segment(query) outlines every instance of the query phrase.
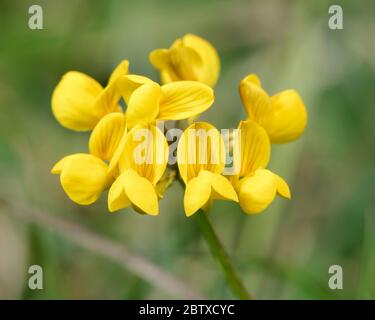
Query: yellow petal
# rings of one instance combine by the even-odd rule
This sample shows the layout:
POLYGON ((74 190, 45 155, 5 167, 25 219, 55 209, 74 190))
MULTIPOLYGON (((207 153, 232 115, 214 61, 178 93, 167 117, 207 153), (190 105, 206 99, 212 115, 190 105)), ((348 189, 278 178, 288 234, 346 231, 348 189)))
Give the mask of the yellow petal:
POLYGON ((277 193, 281 196, 287 199, 291 199, 291 193, 288 185, 286 181, 279 176, 275 174, 274 174, 276 178, 277 186, 277 193))
POLYGON ((269 138, 266 131, 258 124, 251 120, 241 121, 239 125, 240 135, 241 139, 240 144, 240 151, 241 155, 240 160, 241 161, 240 166, 239 176, 241 177, 253 174, 257 169, 262 168, 266 168, 270 158, 271 147, 270 143, 269 138))
POLYGON ((129 71, 129 62, 128 60, 124 60, 120 62, 113 71, 110 76, 108 82, 109 85, 114 83, 120 76, 127 75, 129 71))
POLYGON ((127 175, 125 186, 125 192, 132 203, 134 205, 140 209, 147 214, 152 215, 158 215, 159 211, 158 202, 158 198, 154 188, 150 181, 145 178, 138 175, 134 170, 130 170, 127 175))
POLYGON ((160 86, 156 82, 151 82, 142 85, 134 91, 130 97, 127 109, 126 111, 127 123, 130 128, 138 124, 147 124, 155 121, 159 111, 159 103, 162 93, 160 86))
POLYGON ((76 153, 78 154, 74 154, 66 156, 58 161, 53 167, 51 170, 51 173, 54 174, 60 174, 65 165, 71 160, 78 159, 82 158, 80 157, 84 157, 88 154, 80 153, 76 153))
POLYGON ((63 160, 60 178, 61 183, 64 190, 70 199, 75 202, 82 205, 87 205, 96 201, 99 197, 101 193, 109 184, 108 169, 107 165, 100 159, 92 155, 86 154, 80 154, 78 155, 74 155, 64 161, 63 160))
POLYGON ((202 82, 206 84, 211 87, 214 87, 216 83, 219 76, 220 68, 220 62, 218 54, 216 50, 209 42, 202 38, 192 34, 188 34, 183 37, 182 41, 184 46, 194 49, 200 57, 202 62, 202 66, 199 75, 198 81, 202 82))
POLYGON ((222 173, 225 165, 225 148, 223 139, 219 131, 212 125, 206 122, 196 122, 186 128, 179 141, 177 151, 177 159, 180 175, 186 184, 191 179, 197 176, 201 170, 206 170, 213 173, 222 173))
POLYGON ((215 193, 214 199, 231 200, 237 202, 238 202, 238 198, 236 193, 232 185, 228 179, 219 174, 212 174, 211 179, 212 187, 215 193))
POLYGON ((200 114, 209 108, 214 101, 214 94, 212 89, 206 85, 195 81, 179 81, 164 85, 161 87, 163 94, 160 104, 158 119, 165 120, 179 120, 188 118, 200 114))
POLYGON ((124 133, 125 127, 125 116, 121 113, 110 113, 102 118, 96 126, 91 134, 89 141, 89 147, 90 153, 104 160, 111 160, 114 153, 124 133))
POLYGON ((163 69, 170 66, 170 57, 169 50, 167 49, 158 49, 154 50, 150 53, 149 58, 150 61, 153 66, 158 69, 163 69))
POLYGON ((109 164, 109 172, 112 173, 115 171, 118 166, 120 159, 122 156, 124 151, 127 134, 127 130, 126 121, 125 119, 125 127, 123 131, 123 133, 119 142, 113 154, 109 164))
POLYGON ((119 162, 120 172, 124 172, 130 169, 134 169, 139 175, 146 178, 154 185, 158 182, 164 173, 167 165, 168 157, 168 146, 167 141, 163 133, 156 127, 152 125, 148 125, 144 126, 138 125, 128 132, 125 143, 123 152, 119 162))
POLYGON ((261 123, 264 117, 268 117, 271 113, 272 109, 270 96, 265 92, 261 86, 259 78, 255 74, 251 74, 246 77, 240 82, 240 95, 241 99, 249 118, 256 121, 261 123))
POLYGON ((123 98, 127 105, 129 102, 129 100, 132 93, 143 84, 153 82, 152 80, 146 77, 138 75, 131 74, 129 75, 123 76, 119 76, 116 82, 117 90, 123 98))
POLYGON ((52 97, 52 110, 55 117, 61 125, 67 128, 78 131, 85 131, 93 129, 103 115, 103 111, 93 107, 97 99, 103 90, 102 86, 94 79, 82 73, 74 71, 70 71, 64 75, 54 90, 52 97))
POLYGON ((210 175, 203 174, 196 177, 192 179, 187 183, 184 196, 184 203, 185 213, 188 217, 192 215, 201 208, 209 201, 211 193, 211 184, 210 175))
POLYGON ((129 202, 143 212, 150 215, 156 215, 159 213, 158 200, 154 187, 147 179, 139 176, 134 170, 130 169, 119 176, 111 188, 109 194, 108 202, 110 211, 117 210, 128 206, 129 202))
POLYGON ((253 84, 261 88, 262 87, 260 78, 255 74, 249 74, 249 75, 245 77, 242 81, 242 82, 246 82, 246 83, 248 82, 253 84))
POLYGON ((275 197, 276 193, 277 183, 275 175, 271 171, 263 169, 260 169, 255 172, 254 176, 247 177, 241 180, 240 184, 239 197, 240 205, 244 212, 248 214, 254 214, 259 213, 268 207, 275 197))
POLYGON ((173 69, 177 76, 181 80, 188 80, 199 81, 200 71, 202 67, 202 60, 200 56, 194 49, 181 45, 177 47, 170 50, 170 59, 172 66, 173 64, 173 69))
POLYGON ((125 192, 125 186, 124 188, 125 182, 126 174, 124 173, 117 177, 117 178, 112 185, 109 190, 108 195, 108 210, 111 212, 117 211, 121 209, 129 207, 131 203, 125 192))
POLYGON ((161 80, 162 84, 171 83, 169 82, 184 80, 179 77, 174 69, 171 61, 171 57, 170 50, 166 49, 157 49, 153 51, 149 54, 149 59, 151 63, 156 69, 160 70, 161 80))
POLYGON ((271 97, 272 110, 272 114, 261 123, 269 134, 272 143, 282 143, 289 142, 298 138, 303 132, 307 123, 307 115, 306 108, 299 94, 294 90, 285 90, 271 97))
POLYGON ((122 112, 122 109, 119 103, 121 96, 115 84, 110 84, 102 90, 102 91, 99 95, 94 103, 93 108, 102 117, 109 113, 116 112, 122 112))

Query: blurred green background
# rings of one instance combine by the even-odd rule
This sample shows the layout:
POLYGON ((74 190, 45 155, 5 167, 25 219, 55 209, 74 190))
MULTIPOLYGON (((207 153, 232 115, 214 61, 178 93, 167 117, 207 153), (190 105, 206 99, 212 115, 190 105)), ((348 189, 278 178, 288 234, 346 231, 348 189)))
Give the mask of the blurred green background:
MULTIPOLYGON (((173 40, 187 33, 194 33, 207 39, 216 47, 221 57, 222 71, 216 90, 216 103, 201 117, 223 128, 235 127, 245 116, 238 94, 238 83, 247 73, 256 72, 262 78, 264 87, 271 93, 288 88, 298 89, 308 107, 309 119, 307 130, 301 139, 288 145, 273 145, 270 168, 287 179, 292 190, 292 201, 277 199, 263 214, 246 217, 235 203, 216 202, 210 214, 211 221, 224 243, 248 289, 257 299, 310 299, 375 298, 375 234, 374 171, 375 65, 375 1, 333 1, 344 9, 344 30, 330 30, 327 25, 329 1, 215 1, 211 0, 159 1, 88 1, 19 1, 1 0, 0 5, 0 198, 15 204, 68 218, 118 242, 173 274, 208 298, 233 298, 216 263, 212 258, 193 219, 186 219, 183 209, 183 191, 179 184, 173 184, 161 202, 161 213, 157 218, 139 215, 129 209, 112 215, 107 212, 105 195, 93 206, 80 207, 68 200, 59 183, 59 178, 48 173, 53 164, 64 155, 87 150, 88 134, 72 132, 61 127, 54 119, 50 107, 51 92, 63 73, 69 70, 80 70, 105 83, 113 67, 122 59, 129 59, 131 72, 158 79, 158 75, 148 61, 148 53, 156 48, 169 46, 173 40), (28 7, 39 3, 44 9, 44 30, 28 29, 28 7), (328 286, 328 267, 341 264, 344 274, 344 290, 331 291, 328 286)), ((176 298, 123 268, 119 264, 74 244, 44 228, 24 223, 0 202, 0 298, 51 299, 131 299, 176 298), (44 271, 44 290, 30 290, 27 285, 28 266, 40 264, 44 271)))

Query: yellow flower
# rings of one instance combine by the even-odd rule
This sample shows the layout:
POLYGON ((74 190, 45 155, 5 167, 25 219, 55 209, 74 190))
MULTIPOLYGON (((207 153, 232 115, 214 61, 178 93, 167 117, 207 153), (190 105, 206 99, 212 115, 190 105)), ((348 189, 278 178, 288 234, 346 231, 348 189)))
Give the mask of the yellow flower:
POLYGON ((71 200, 81 205, 86 205, 91 204, 99 198, 102 192, 110 186, 114 179, 115 171, 121 152, 122 152, 121 143, 126 137, 126 127, 125 118, 122 113, 111 113, 103 117, 99 122, 93 131, 90 137, 89 144, 90 154, 80 153, 67 156, 63 158, 55 164, 51 171, 54 174, 60 174, 60 181, 63 188, 66 193, 71 200), (110 161, 109 166, 105 161, 110 161))
POLYGON ((163 120, 179 120, 198 115, 208 109, 212 104, 214 100, 214 94, 212 89, 208 86, 202 83, 194 81, 179 81, 167 84, 161 86, 155 82, 145 77, 134 75, 127 75, 119 78, 117 86, 127 105, 126 113, 127 123, 130 128, 138 124, 143 124, 154 123, 156 119, 163 120))
POLYGON ((240 93, 241 99, 249 118, 260 124, 267 132, 272 143, 282 143, 289 142, 298 138, 303 132, 306 126, 307 120, 307 114, 305 106, 299 94, 294 90, 286 90, 282 91, 277 94, 270 97, 262 87, 259 78, 254 74, 250 74, 240 82, 240 93))
POLYGON ((262 127, 252 120, 241 121, 238 128, 240 133, 239 164, 239 175, 231 176, 230 179, 237 192, 241 208, 248 214, 254 214, 259 213, 265 209, 273 200, 277 194, 289 199, 291 197, 289 188, 287 184, 283 179, 266 168, 270 158, 270 141, 266 131, 262 127))
POLYGON ((216 84, 220 70, 220 62, 218 54, 214 47, 207 41, 195 35, 188 34, 183 37, 175 41, 169 49, 157 49, 150 53, 150 60, 154 67, 160 71, 161 79, 162 83, 168 83, 180 80, 191 80, 203 82, 212 88, 216 84))
POLYGON ((123 60, 113 71, 109 79, 107 86, 104 88, 93 78, 83 73, 75 71, 70 71, 64 74, 62 78, 54 90, 52 97, 52 111, 55 117, 60 124, 65 127, 77 131, 85 131, 92 130, 101 118, 105 115, 112 112, 120 112, 121 108, 118 103, 120 98, 116 85, 116 82, 119 77, 128 73, 128 66, 129 64, 127 60, 123 60))
POLYGON ((153 125, 146 125, 144 126, 138 125, 128 132, 125 141, 122 153, 118 162, 120 173, 116 180, 111 187, 108 194, 108 207, 111 212, 127 207, 131 205, 137 211, 151 215, 156 215, 159 213, 158 202, 158 196, 156 190, 156 185, 163 175, 167 165, 168 155, 168 145, 166 139, 161 131, 153 125))
POLYGON ((210 124, 205 122, 196 122, 189 126, 182 135, 178 144, 177 155, 178 166, 181 177, 186 185, 184 200, 185 215, 190 216, 200 209, 209 209, 214 199, 223 199, 227 200, 238 201, 236 193, 229 180, 221 175, 225 165, 225 148, 223 139, 218 130, 210 124))

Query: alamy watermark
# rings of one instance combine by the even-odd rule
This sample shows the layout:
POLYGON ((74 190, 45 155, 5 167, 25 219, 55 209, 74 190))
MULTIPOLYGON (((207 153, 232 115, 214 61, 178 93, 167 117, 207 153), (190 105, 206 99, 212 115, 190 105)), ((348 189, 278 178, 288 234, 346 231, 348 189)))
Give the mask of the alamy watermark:
POLYGON ((43 288, 43 270, 41 266, 39 265, 31 265, 28 270, 28 273, 31 275, 28 280, 28 285, 29 289, 34 290, 39 289, 37 290, 42 290, 43 288))
POLYGON ((341 266, 339 265, 331 265, 328 270, 328 274, 331 276, 329 276, 328 285, 331 290, 342 290, 343 288, 343 270, 341 266))
POLYGON ((31 5, 28 10, 29 16, 30 14, 28 21, 28 27, 32 30, 39 30, 43 29, 43 8, 39 5, 31 5))
POLYGON ((223 175, 231 175, 239 173, 241 158, 241 129, 223 129, 219 130, 215 128, 204 129, 202 128, 191 128, 184 131, 178 128, 165 129, 164 121, 157 121, 156 131, 145 128, 137 128, 129 139, 133 139, 133 143, 136 145, 133 152, 133 159, 136 164, 161 164, 166 162, 170 165, 178 164, 207 164, 211 165, 224 164, 223 175), (168 152, 166 156, 165 152, 164 145, 165 138, 168 143, 168 152))
POLYGON ((330 15, 328 22, 328 27, 332 30, 339 30, 343 29, 343 11, 342 6, 334 4, 336 5, 331 5, 328 10, 328 12, 330 15))

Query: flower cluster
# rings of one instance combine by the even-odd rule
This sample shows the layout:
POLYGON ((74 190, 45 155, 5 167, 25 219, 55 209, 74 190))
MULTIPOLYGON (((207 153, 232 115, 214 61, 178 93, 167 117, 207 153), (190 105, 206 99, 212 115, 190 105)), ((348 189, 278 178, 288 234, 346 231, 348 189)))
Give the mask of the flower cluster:
POLYGON ((302 100, 295 90, 286 90, 270 97, 264 89, 258 77, 251 73, 240 82, 240 94, 247 116, 230 135, 228 140, 210 123, 194 121, 214 103, 214 88, 220 72, 220 60, 214 47, 205 40, 195 35, 188 34, 174 42, 170 48, 153 50, 150 55, 151 64, 160 71, 161 85, 146 77, 129 73, 129 64, 127 60, 122 61, 113 71, 105 87, 88 75, 75 71, 66 72, 52 94, 52 110, 55 117, 62 126, 75 131, 92 131, 88 143, 89 152, 69 155, 57 162, 52 169, 52 174, 59 174, 62 187, 71 200, 81 205, 89 205, 96 201, 104 191, 108 189, 108 209, 112 212, 131 206, 138 212, 153 215, 159 214, 159 202, 170 184, 178 178, 185 186, 184 205, 186 215, 191 216, 200 209, 207 210, 215 200, 228 200, 238 202, 245 213, 254 214, 262 211, 279 195, 289 199, 291 195, 288 185, 281 177, 267 169, 271 150, 271 143, 285 143, 298 138, 305 129, 307 118, 306 109, 302 100), (175 124, 181 134, 173 135, 158 124, 165 121, 175 124), (228 153, 232 153, 233 163, 232 170, 226 170, 228 153), (190 124, 182 131, 182 124, 190 124))

